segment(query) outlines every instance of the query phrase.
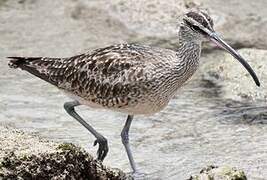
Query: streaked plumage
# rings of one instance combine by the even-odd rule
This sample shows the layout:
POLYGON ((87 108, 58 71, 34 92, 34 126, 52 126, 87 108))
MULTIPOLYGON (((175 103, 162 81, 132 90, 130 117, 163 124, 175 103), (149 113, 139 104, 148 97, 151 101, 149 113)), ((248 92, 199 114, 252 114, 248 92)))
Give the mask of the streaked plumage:
POLYGON ((30 58, 26 59, 16 58, 14 65, 16 68, 15 64, 46 81, 56 86, 83 104, 89 105, 92 107, 101 107, 123 112, 130 114, 150 114, 159 111, 165 107, 175 92, 193 73, 196 70, 200 53, 200 45, 192 45, 188 50, 187 56, 191 56, 192 61, 188 61, 180 55, 174 51, 146 46, 130 44, 119 44, 104 48, 98 49, 91 52, 82 54, 68 58, 30 58), (20 61, 26 62, 20 66, 20 61))
POLYGON ((130 150, 128 134, 134 114, 153 114, 163 109, 174 95, 178 88, 182 86, 194 73, 198 67, 201 50, 201 43, 204 38, 207 38, 218 44, 236 58, 248 71, 258 86, 260 85, 259 81, 255 73, 242 57, 219 37, 213 29, 213 21, 206 13, 199 11, 189 11, 180 20, 180 27, 178 36, 179 40, 179 47, 176 51, 153 47, 131 44, 120 44, 94 50, 94 51, 67 58, 26 57, 11 57, 9 66, 13 68, 20 68, 56 86, 75 99, 75 101, 65 103, 64 107, 66 111, 92 133, 96 138, 95 145, 99 143, 98 156, 98 160, 103 160, 107 154, 108 150, 107 139, 95 130, 77 114, 74 108, 81 104, 87 105, 91 107, 104 108, 127 113, 128 117, 121 133, 122 141, 124 145, 133 171, 137 171, 132 154, 130 150))

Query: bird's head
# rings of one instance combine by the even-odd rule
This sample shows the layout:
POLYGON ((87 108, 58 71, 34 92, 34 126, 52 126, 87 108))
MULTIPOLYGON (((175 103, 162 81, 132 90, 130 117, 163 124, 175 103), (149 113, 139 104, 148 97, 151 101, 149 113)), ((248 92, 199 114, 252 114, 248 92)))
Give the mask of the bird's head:
POLYGON ((204 38, 206 38, 208 33, 214 32, 213 27, 213 21, 210 16, 206 13, 202 11, 191 10, 184 15, 182 16, 182 20, 181 27, 187 36, 188 40, 191 38, 194 38, 191 40, 201 40, 204 38))
POLYGON ((221 48, 225 50, 229 53, 243 65, 250 74, 254 80, 257 86, 260 86, 260 83, 258 79, 256 74, 250 66, 241 55, 223 40, 219 37, 213 28, 213 21, 211 17, 206 13, 202 11, 198 10, 191 10, 182 16, 182 18, 180 26, 180 37, 185 41, 196 41, 200 42, 204 39, 207 39, 211 41, 217 45, 221 48))

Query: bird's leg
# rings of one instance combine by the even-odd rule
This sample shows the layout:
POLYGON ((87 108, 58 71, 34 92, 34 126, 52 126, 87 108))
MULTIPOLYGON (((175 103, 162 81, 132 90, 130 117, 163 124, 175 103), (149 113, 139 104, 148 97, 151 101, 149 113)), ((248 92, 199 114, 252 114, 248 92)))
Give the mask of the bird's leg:
POLYGON ((129 135, 128 135, 132 120, 133 120, 133 115, 128 115, 126 122, 122 130, 121 135, 121 139, 124 146, 126 150, 128 157, 129 160, 134 173, 136 173, 137 169, 136 170, 136 165, 133 158, 129 143, 129 135))
POLYGON ((77 113, 74 108, 74 107, 79 105, 81 104, 77 101, 71 101, 73 102, 68 102, 64 103, 64 107, 68 114, 70 115, 85 127, 88 131, 94 135, 96 139, 94 143, 94 147, 98 142, 99 146, 97 153, 98 157, 97 158, 98 160, 103 161, 106 156, 108 152, 108 146, 107 139, 99 133, 91 126, 82 119, 77 113))

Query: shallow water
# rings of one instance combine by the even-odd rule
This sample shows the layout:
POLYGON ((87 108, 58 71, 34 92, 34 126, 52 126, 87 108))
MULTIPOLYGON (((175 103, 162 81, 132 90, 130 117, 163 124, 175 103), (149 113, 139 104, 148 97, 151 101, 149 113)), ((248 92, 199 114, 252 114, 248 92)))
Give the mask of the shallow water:
MULTIPOLYGON (((210 164, 235 166, 244 170, 250 179, 254 180, 267 179, 267 106, 262 102, 236 102, 224 99, 220 95, 220 88, 206 81, 201 80, 201 72, 197 72, 193 79, 180 90, 165 110, 150 117, 136 116, 130 130, 130 141, 135 159, 140 170, 147 174, 145 179, 168 179, 173 180, 189 178, 193 174, 199 173, 200 169, 210 164)), ((0 9, 0 30, 1 34, 0 53, 0 124, 8 125, 34 133, 52 140, 70 142, 81 145, 94 155, 98 147, 93 147, 94 138, 78 123, 69 116, 63 108, 63 102, 70 100, 54 87, 24 72, 9 69, 5 57, 16 55, 30 55, 67 56, 76 53, 82 49, 103 45, 114 41, 118 42, 123 41, 126 35, 121 31, 112 29, 107 32, 107 27, 100 28, 103 24, 92 24, 64 18, 66 14, 59 1, 43 1, 38 2, 43 6, 15 7, 11 6, 0 9), (53 7, 57 7, 56 15, 48 11, 53 7), (104 38, 99 34, 106 34, 104 38), (37 12, 36 7, 40 7, 37 12)), ((112 167, 123 169, 126 173, 130 171, 128 160, 120 139, 120 132, 126 119, 126 115, 102 110, 96 110, 85 107, 77 107, 78 111, 83 117, 109 140, 110 151, 104 163, 112 167)))

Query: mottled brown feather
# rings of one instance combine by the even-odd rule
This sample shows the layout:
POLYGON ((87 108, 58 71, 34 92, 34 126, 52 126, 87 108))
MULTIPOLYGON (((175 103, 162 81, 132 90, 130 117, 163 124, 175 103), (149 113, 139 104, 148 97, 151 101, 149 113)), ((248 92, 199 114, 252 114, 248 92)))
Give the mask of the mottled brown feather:
MULTIPOLYGON (((10 64, 11 67, 19 68, 23 69, 48 82, 60 88, 91 101, 94 101, 100 103, 105 106, 119 102, 126 104, 126 98, 130 98, 129 93, 133 96, 139 96, 140 92, 133 87, 140 83, 140 85, 146 81, 148 76, 145 75, 145 69, 147 62, 144 62, 144 59, 149 60, 147 57, 152 55, 146 54, 145 49, 141 48, 137 45, 121 44, 98 49, 90 53, 81 54, 70 58, 34 58, 12 57, 10 64)), ((152 56, 149 61, 153 61, 152 56)))

